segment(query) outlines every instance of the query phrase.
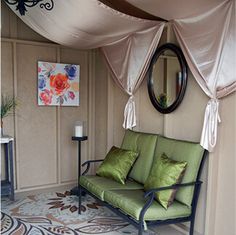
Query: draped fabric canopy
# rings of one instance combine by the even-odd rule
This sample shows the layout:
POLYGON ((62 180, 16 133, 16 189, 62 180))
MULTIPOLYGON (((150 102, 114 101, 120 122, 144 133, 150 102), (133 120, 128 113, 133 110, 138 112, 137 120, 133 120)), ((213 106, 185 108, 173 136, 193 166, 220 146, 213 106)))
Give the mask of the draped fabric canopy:
POLYGON ((206 108, 202 134, 201 139, 201 145, 210 151, 213 151, 217 138, 217 126, 220 121, 219 112, 219 99, 231 93, 236 90, 236 34, 235 11, 235 1, 225 1, 214 7, 207 12, 190 18, 175 20, 173 21, 173 25, 178 41, 179 42, 191 71, 199 84, 203 90, 210 98, 206 108), (198 31, 197 35, 193 34, 198 31))
MULTIPOLYGON (((38 33, 56 43, 70 47, 81 49, 87 49, 98 48, 126 37, 134 32, 156 26, 156 22, 154 21, 145 20, 126 15, 110 8, 96 0, 54 0, 54 7, 52 11, 46 11, 45 9, 41 9, 38 5, 32 8, 29 8, 25 16, 21 16, 18 12, 14 11, 25 23, 38 33)), ((9 6, 14 10, 15 10, 15 6, 9 6)))
MULTIPOLYGON (((38 33, 53 41, 66 46, 82 49, 101 48, 111 72, 116 82, 130 97, 125 109, 125 118, 123 126, 128 129, 136 125, 135 108, 133 95, 143 80, 152 56, 158 44, 164 25, 165 21, 146 20, 126 15, 111 8, 96 0, 56 0, 52 11, 47 11, 37 6, 29 9, 25 16, 21 16, 16 12, 23 21, 38 33)), ((184 53, 191 71, 204 92, 210 97, 206 110, 201 141, 202 147, 212 151, 216 143, 218 114, 219 99, 231 93, 236 90, 236 47, 235 0, 179 0, 178 5, 171 0, 126 0, 127 3, 155 16, 171 21, 179 43, 184 53)), ((106 0, 108 2, 112 5, 112 1, 106 0)))
POLYGON ((103 47, 102 50, 104 54, 111 72, 116 82, 130 97, 126 105, 124 113, 124 119, 123 128, 131 128, 136 126, 135 105, 134 97, 133 95, 140 85, 145 75, 149 65, 149 62, 152 58, 154 52, 157 46, 163 30, 165 24, 161 23, 154 27, 146 29, 141 31, 135 32, 125 38, 103 47))
POLYGON ((129 16, 113 9, 96 0, 56 0, 55 5, 52 11, 48 11, 44 10, 39 7, 35 7, 29 10, 25 16, 21 16, 16 12, 23 21, 38 33, 51 40, 60 44, 71 47, 81 49, 101 48, 105 56, 107 63, 116 82, 130 97, 126 105, 124 113, 124 122, 123 127, 127 129, 136 126, 135 103, 133 94, 138 88, 145 76, 150 61, 156 49, 164 27, 164 22, 152 21, 129 16))

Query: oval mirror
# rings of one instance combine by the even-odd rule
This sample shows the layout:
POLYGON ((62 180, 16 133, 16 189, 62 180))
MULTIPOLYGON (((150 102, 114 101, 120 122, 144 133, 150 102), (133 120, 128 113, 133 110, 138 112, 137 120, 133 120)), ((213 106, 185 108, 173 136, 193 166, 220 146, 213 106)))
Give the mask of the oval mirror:
POLYGON ((153 105, 159 112, 164 113, 169 113, 175 110, 181 102, 184 96, 187 84, 187 64, 185 60, 184 56, 180 48, 175 45, 171 43, 167 43, 158 48, 157 49, 152 59, 149 70, 148 75, 148 90, 149 96, 153 105))

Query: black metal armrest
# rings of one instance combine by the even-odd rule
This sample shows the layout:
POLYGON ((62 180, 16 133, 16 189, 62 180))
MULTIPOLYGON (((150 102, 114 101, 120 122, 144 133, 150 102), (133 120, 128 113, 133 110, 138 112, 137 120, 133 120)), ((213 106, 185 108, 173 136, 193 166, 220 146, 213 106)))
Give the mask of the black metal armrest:
POLYGON ((103 159, 100 159, 96 160, 89 160, 83 163, 82 166, 84 166, 88 164, 93 163, 99 162, 105 160, 103 159))
POLYGON ((182 187, 192 186, 202 184, 202 181, 197 181, 193 182, 178 184, 174 184, 170 186, 162 187, 149 190, 145 192, 144 197, 144 198, 148 197, 153 194, 157 192, 166 190, 170 189, 174 189, 182 187))
POLYGON ((105 159, 99 159, 97 160, 89 160, 83 163, 82 166, 82 167, 86 166, 86 168, 82 174, 83 175, 84 175, 88 172, 90 168, 90 164, 93 163, 100 162, 104 160, 105 159))
POLYGON ((201 185, 202 183, 202 181, 197 181, 193 182, 178 184, 174 184, 170 186, 162 187, 149 190, 144 193, 144 198, 150 197, 149 198, 146 202, 140 213, 140 215, 139 220, 142 221, 144 220, 144 216, 147 210, 151 205, 154 200, 156 191, 157 192, 162 191, 170 189, 174 189, 182 187, 195 186, 201 185))

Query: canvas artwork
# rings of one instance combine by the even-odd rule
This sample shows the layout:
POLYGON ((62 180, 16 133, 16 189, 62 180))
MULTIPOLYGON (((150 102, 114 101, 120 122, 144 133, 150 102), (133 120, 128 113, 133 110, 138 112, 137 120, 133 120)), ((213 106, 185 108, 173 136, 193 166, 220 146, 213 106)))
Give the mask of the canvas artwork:
POLYGON ((80 65, 68 64, 54 63, 38 61, 38 105, 61 106, 79 106, 79 87, 80 69, 80 65))

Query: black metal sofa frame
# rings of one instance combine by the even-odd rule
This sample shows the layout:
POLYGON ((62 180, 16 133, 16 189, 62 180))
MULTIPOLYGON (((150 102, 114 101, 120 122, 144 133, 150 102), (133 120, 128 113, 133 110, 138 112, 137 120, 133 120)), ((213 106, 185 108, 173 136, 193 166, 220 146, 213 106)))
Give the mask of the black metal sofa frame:
MULTIPOLYGON (((198 200, 202 182, 200 179, 204 163, 206 158, 208 154, 208 150, 205 150, 203 156, 198 172, 196 181, 187 183, 177 184, 171 186, 154 189, 144 192, 144 198, 148 198, 148 199, 142 209, 139 218, 139 222, 130 216, 123 213, 119 208, 115 208, 106 202, 102 201, 94 195, 89 192, 85 187, 79 186, 79 214, 81 214, 81 198, 83 193, 87 193, 121 217, 126 221, 135 226, 138 230, 138 235, 142 235, 144 230, 144 217, 145 213, 151 205, 155 197, 155 192, 161 191, 169 189, 174 189, 182 187, 194 186, 194 192, 191 207, 191 213, 189 216, 185 217, 164 220, 150 221, 145 221, 147 226, 157 226, 187 222, 190 222, 190 226, 189 235, 194 235, 194 227, 196 211, 198 200)), ((86 168, 82 175, 85 175, 89 171, 91 163, 95 163, 103 161, 103 160, 92 160, 84 162, 81 166, 86 166, 86 168)))

